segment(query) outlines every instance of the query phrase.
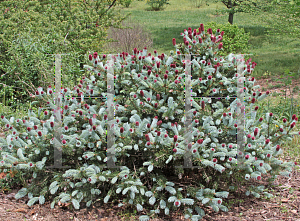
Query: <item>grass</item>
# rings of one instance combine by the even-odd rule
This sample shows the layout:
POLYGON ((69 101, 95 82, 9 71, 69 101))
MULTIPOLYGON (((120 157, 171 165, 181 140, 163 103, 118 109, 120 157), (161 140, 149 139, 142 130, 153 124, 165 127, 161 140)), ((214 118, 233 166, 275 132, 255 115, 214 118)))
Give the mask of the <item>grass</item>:
MULTIPOLYGON (((216 16, 215 10, 225 8, 222 3, 214 3, 208 0, 209 6, 204 4, 199 8, 195 7, 195 1, 187 0, 170 0, 170 5, 167 5, 163 11, 147 11, 147 6, 145 1, 136 1, 128 8, 118 6, 124 14, 131 13, 131 19, 138 21, 149 31, 153 39, 153 47, 149 51, 157 50, 159 54, 164 53, 168 53, 174 49, 172 43, 172 38, 176 38, 178 42, 182 42, 180 34, 185 29, 189 27, 193 29, 199 27, 200 23, 214 22, 223 24, 227 23, 228 15, 225 14, 216 16)), ((238 13, 234 15, 234 23, 240 27, 245 29, 245 32, 250 32, 251 36, 249 42, 250 49, 248 53, 253 54, 252 60, 258 64, 254 75, 259 76, 268 71, 273 75, 278 75, 283 73, 287 69, 293 72, 297 72, 300 68, 299 64, 300 56, 300 39, 278 36, 268 36, 267 31, 270 29, 264 21, 263 17, 272 15, 268 14, 262 14, 259 16, 254 16, 250 14, 242 13, 238 13)))
MULTIPOLYGON (((296 99, 298 100, 293 99, 293 105, 291 105, 291 99, 289 99, 285 100, 284 96, 278 96, 274 98, 273 96, 269 96, 264 100, 262 101, 261 106, 269 107, 269 112, 271 112, 278 116, 282 116, 282 115, 289 120, 289 118, 285 115, 282 113, 286 112, 294 114, 299 118, 300 114, 300 98, 296 99), (269 106, 268 105, 269 102, 269 106)), ((300 136, 296 135, 290 141, 286 140, 282 146, 284 150, 284 152, 283 153, 285 157, 287 156, 291 157, 291 161, 296 161, 299 165, 300 161, 299 159, 300 153, 300 136)), ((300 128, 298 124, 296 124, 296 128, 293 129, 293 131, 300 131, 300 128)), ((282 121, 278 123, 282 124, 282 121)))
POLYGON ((278 84, 274 85, 272 85, 268 88, 272 89, 275 88, 280 88, 284 86, 283 84, 278 84))

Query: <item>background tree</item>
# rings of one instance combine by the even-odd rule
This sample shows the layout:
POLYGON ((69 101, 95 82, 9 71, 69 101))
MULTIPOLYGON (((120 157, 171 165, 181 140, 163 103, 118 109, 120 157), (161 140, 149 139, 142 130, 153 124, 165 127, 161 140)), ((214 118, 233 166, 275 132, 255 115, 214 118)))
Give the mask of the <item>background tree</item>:
POLYGON ((216 2, 221 2, 225 5, 227 9, 219 10, 221 13, 225 13, 224 12, 229 14, 228 21, 231 24, 233 24, 233 17, 235 13, 240 12, 249 12, 249 9, 254 6, 255 8, 257 5, 257 1, 255 0, 213 0, 216 2))
POLYGON ((300 25, 300 0, 215 0, 215 2, 221 2, 225 5, 227 9, 216 10, 222 13, 229 13, 228 22, 233 25, 233 18, 234 14, 240 12, 253 14, 253 16, 260 15, 263 13, 268 13, 262 17, 263 21, 267 22, 271 30, 269 30, 269 34, 286 34, 290 35, 295 36, 299 35, 300 25), (286 29, 287 25, 289 27, 288 32, 286 29))

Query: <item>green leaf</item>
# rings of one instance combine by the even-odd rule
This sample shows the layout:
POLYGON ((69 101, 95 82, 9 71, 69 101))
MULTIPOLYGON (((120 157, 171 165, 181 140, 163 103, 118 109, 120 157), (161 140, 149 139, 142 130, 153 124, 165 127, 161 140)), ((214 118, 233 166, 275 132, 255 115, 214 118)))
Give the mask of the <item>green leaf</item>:
POLYGON ((50 192, 51 194, 55 194, 59 187, 60 186, 55 186, 54 188, 50 189, 50 192))
POLYGON ((149 204, 152 205, 156 202, 156 199, 153 195, 149 200, 149 204))
POLYGON ((169 215, 169 208, 167 206, 165 209, 165 215, 169 215))
POLYGON ((153 168, 153 164, 152 164, 148 166, 148 172, 151 172, 152 171, 154 167, 153 168))
POLYGON ((137 204, 137 211, 142 211, 143 210, 143 206, 139 204, 137 204))
POLYGON ((72 199, 72 203, 75 209, 79 209, 80 208, 80 204, 79 204, 78 200, 74 199, 72 199))
POLYGON ((151 164, 151 162, 145 162, 144 161, 143 166, 147 166, 151 164))
POLYGON ((15 199, 19 199, 25 196, 26 196, 27 192, 27 188, 22 188, 22 190, 21 188, 15 196, 15 199))
POLYGON ((165 209, 166 207, 166 203, 162 198, 160 201, 160 207, 161 209, 165 209))
POLYGON ((196 205, 195 209, 200 216, 205 216, 205 214, 204 210, 197 206, 196 205))
POLYGON ((44 204, 45 202, 45 198, 42 194, 39 198, 39 204, 44 204))
POLYGON ((219 212, 219 207, 213 204, 211 206, 215 212, 219 212))
POLYGON ((90 206, 92 202, 92 200, 89 200, 86 204, 87 207, 91 207, 90 206))
POLYGON ((166 186, 165 189, 169 192, 174 195, 176 194, 176 192, 175 188, 168 186, 166 186))
POLYGON ((118 177, 114 177, 111 181, 112 184, 116 183, 116 182, 118 179, 118 177))
POLYGON ((37 201, 39 200, 39 197, 34 197, 32 198, 28 201, 27 205, 30 207, 37 201))
POLYGON ((147 215, 143 215, 139 217, 139 220, 142 221, 147 221, 151 218, 147 215))
POLYGON ((209 198, 205 198, 202 200, 202 204, 205 204, 209 202, 211 200, 209 198))
POLYGON ((51 209, 54 209, 55 203, 55 201, 52 201, 51 205, 51 209))
POLYGON ((107 203, 110 197, 110 195, 107 195, 104 199, 104 203, 107 203))
POLYGON ((17 152, 17 154, 21 161, 24 161, 25 159, 24 154, 23 156, 23 152, 21 148, 19 148, 17 152))

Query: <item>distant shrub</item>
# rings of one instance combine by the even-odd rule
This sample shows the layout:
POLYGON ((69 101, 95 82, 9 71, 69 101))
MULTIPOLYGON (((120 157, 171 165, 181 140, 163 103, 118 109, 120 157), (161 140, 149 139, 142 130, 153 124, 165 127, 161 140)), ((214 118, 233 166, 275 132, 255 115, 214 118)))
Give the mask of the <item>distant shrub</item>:
POLYGON ((127 8, 129 8, 129 7, 133 0, 121 0, 120 4, 127 8))
POLYGON ((211 28, 214 34, 218 29, 224 31, 223 39, 222 40, 223 44, 223 48, 224 50, 220 52, 219 53, 220 56, 224 56, 229 54, 232 53, 239 53, 244 54, 249 52, 249 43, 250 33, 245 33, 245 30, 242 28, 240 28, 236 25, 231 25, 230 23, 222 24, 218 24, 214 22, 209 23, 204 26, 207 28, 211 28))
POLYGON ((122 51, 130 53, 133 49, 134 48, 140 49, 152 47, 153 43, 153 41, 150 35, 140 24, 136 23, 133 23, 130 19, 129 21, 123 22, 124 29, 111 28, 108 33, 108 38, 113 40, 112 41, 114 42, 110 42, 105 46, 105 50, 109 53, 116 53, 122 51))
POLYGON ((147 4, 150 5, 151 9, 152 10, 157 11, 162 10, 165 5, 170 3, 167 2, 170 0, 147 0, 147 4))

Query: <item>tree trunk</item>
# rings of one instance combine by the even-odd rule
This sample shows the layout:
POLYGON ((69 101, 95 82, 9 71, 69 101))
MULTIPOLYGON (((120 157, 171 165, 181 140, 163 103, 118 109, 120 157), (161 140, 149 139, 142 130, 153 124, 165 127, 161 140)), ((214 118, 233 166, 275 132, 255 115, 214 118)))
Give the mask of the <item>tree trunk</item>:
POLYGON ((229 13, 228 23, 229 22, 231 24, 233 24, 233 18, 234 14, 233 13, 229 13))
MULTIPOLYGON (((229 16, 228 21, 230 24, 233 24, 233 15, 235 15, 231 12, 229 12, 229 16)), ((228 2, 227 8, 230 9, 232 9, 233 5, 232 6, 232 1, 230 0, 228 2)))

